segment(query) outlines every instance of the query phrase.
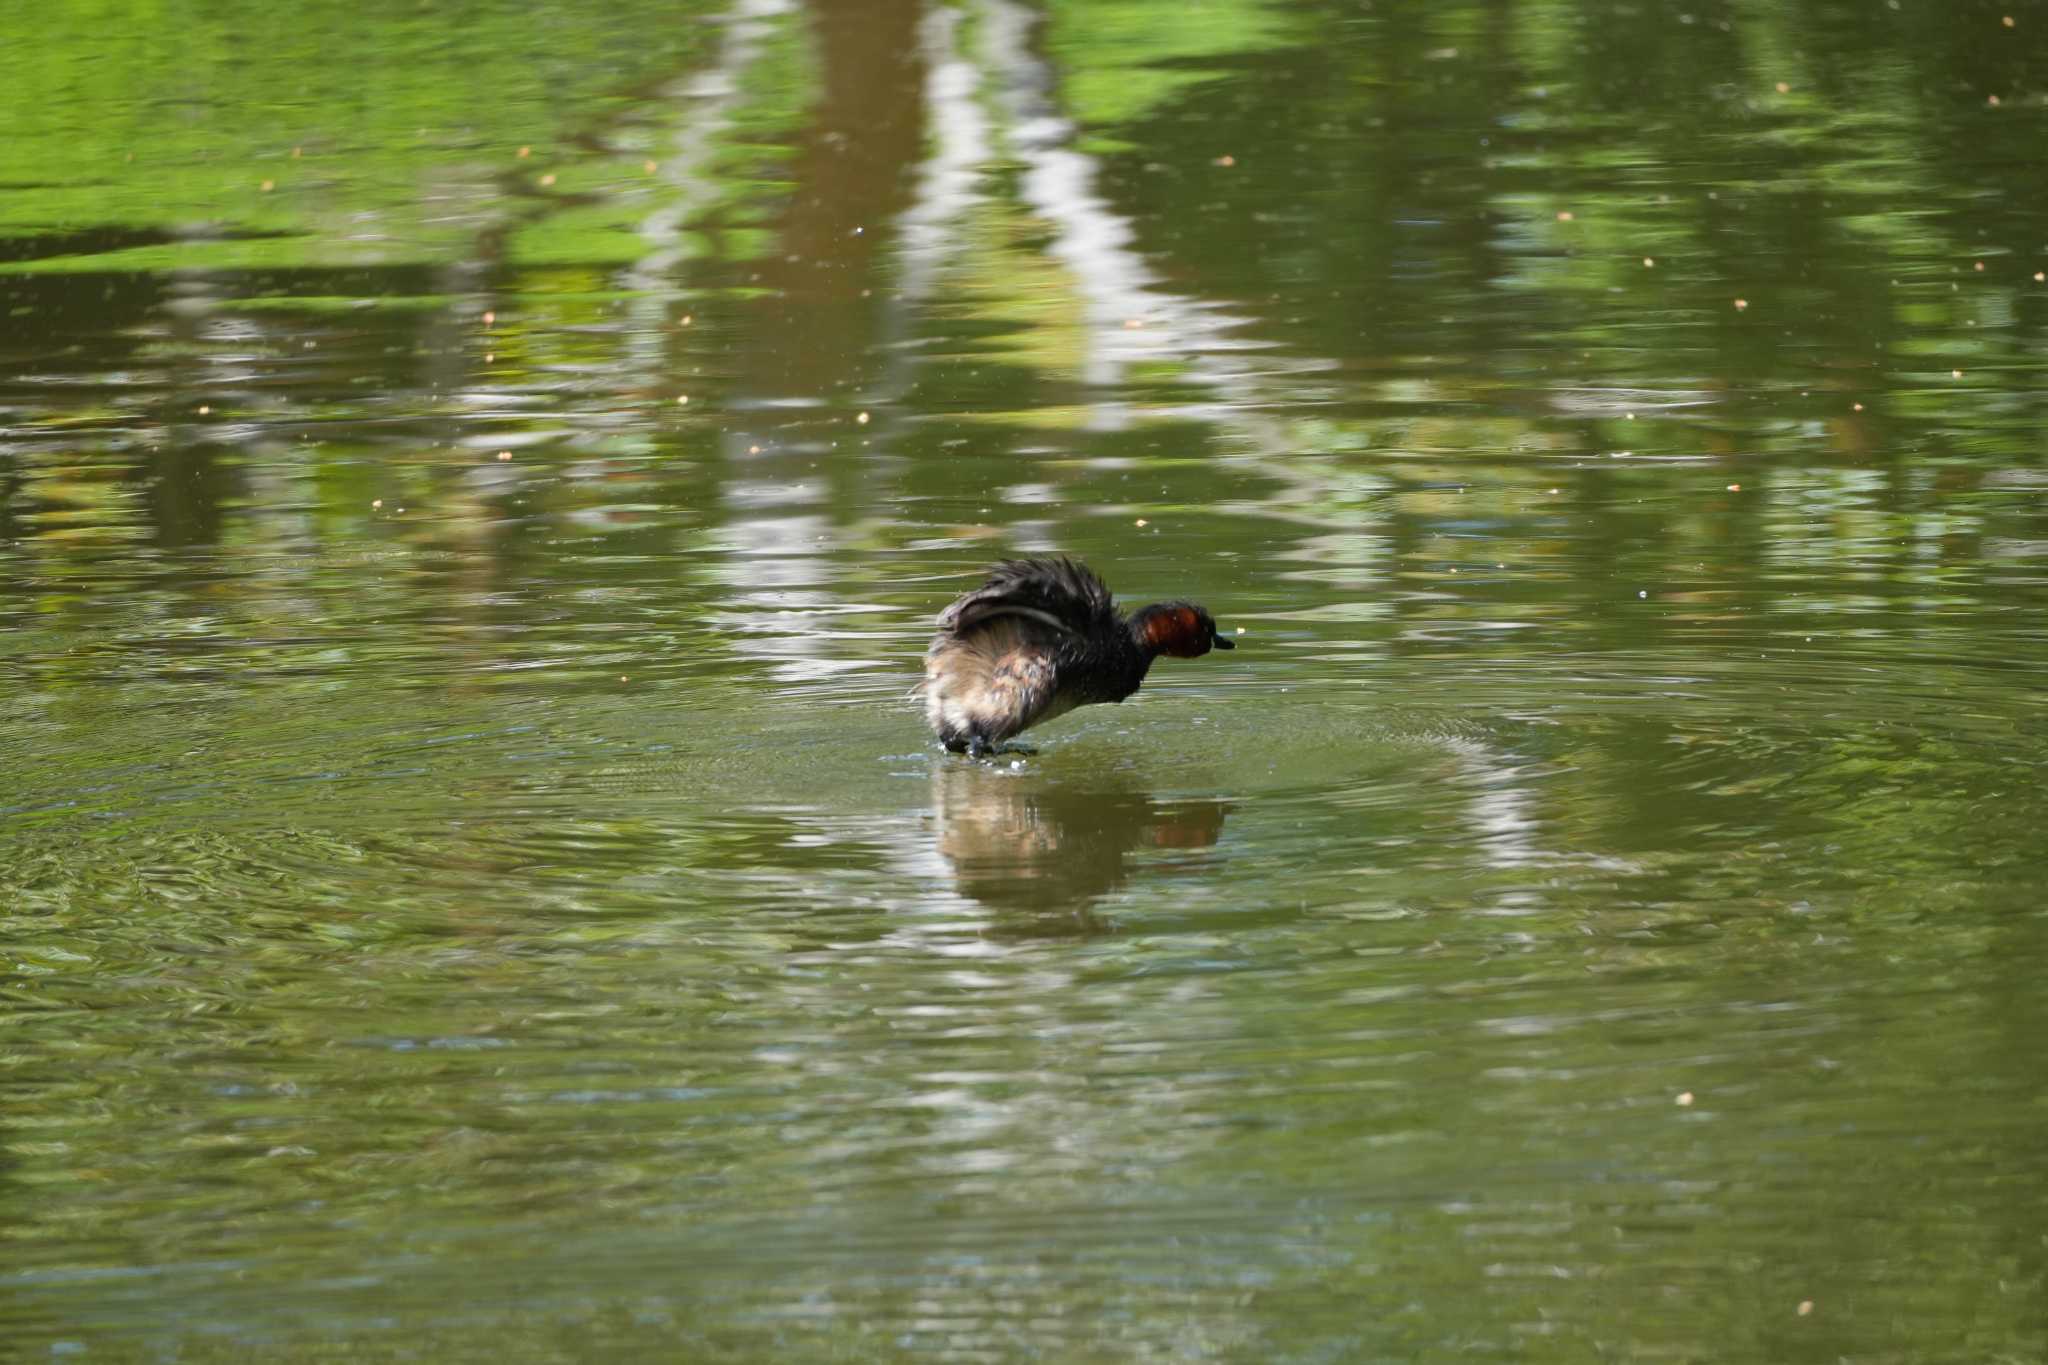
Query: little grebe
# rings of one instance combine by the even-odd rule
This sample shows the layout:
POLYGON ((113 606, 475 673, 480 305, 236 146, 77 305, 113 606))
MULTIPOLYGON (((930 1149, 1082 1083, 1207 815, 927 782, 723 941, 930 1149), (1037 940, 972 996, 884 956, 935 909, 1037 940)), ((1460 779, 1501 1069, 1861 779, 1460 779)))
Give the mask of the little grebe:
POLYGON ((928 722, 949 750, 981 755, 1032 726, 1085 704, 1122 701, 1138 689, 1155 657, 1164 654, 1188 659, 1233 646, 1202 607, 1185 601, 1157 602, 1123 617, 1101 579, 1083 565, 1063 558, 1005 561, 994 567, 984 585, 961 596, 938 617, 939 631, 926 654, 924 689, 928 722))

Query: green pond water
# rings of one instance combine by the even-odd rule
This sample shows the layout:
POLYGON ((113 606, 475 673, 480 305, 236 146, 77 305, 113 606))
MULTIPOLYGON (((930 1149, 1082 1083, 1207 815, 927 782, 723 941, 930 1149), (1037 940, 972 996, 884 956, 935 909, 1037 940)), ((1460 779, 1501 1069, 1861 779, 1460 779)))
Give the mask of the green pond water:
POLYGON ((2 18, 0 206, 0 1339, 6 1359, 2032 1362, 2048 1358, 2048 12, 2043 0, 1047 0, 222 4, 17 6, 2 18), (934 615, 995 558, 1038 551, 1084 558, 1129 602, 1195 597, 1240 643, 1033 733, 1034 753, 975 763, 937 750, 910 695, 934 615))

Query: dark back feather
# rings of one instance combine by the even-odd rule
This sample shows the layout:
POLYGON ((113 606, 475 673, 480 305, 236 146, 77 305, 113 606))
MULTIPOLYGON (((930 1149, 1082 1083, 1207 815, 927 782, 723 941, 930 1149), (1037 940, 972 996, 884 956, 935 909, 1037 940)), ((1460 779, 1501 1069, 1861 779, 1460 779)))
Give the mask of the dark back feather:
POLYGON ((1057 558, 1003 561, 995 566, 982 586, 963 595, 942 613, 937 621, 942 632, 960 634, 991 618, 1007 615, 1024 616, 1081 636, 1121 623, 1109 589, 1091 570, 1065 557, 1057 558))

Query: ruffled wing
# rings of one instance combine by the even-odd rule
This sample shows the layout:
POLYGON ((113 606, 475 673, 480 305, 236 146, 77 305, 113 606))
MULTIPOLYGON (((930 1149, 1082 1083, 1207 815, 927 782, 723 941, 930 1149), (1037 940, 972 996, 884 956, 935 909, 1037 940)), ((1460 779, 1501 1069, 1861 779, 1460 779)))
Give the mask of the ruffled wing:
POLYGON ((959 636, 992 619, 1006 616, 1035 621, 1063 635, 1085 635, 1117 619, 1110 590, 1091 570, 1066 558, 1003 561, 994 567, 984 585, 961 596, 937 618, 941 632, 959 636))

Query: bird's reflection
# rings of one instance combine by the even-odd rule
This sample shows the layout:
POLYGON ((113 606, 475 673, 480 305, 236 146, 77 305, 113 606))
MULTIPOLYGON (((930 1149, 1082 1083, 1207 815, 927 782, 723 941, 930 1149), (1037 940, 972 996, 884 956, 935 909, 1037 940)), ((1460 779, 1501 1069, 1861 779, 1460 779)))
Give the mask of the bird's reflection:
POLYGON ((1135 849, 1206 849, 1218 842, 1230 806, 1215 800, 1156 801, 1119 775, 1096 772, 1064 778, 971 762, 944 761, 933 769, 933 802, 937 843, 961 893, 997 910, 1068 917, 1068 923, 1086 929, 1099 926, 1087 912, 1092 903, 1127 880, 1129 854, 1135 849))

